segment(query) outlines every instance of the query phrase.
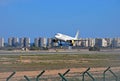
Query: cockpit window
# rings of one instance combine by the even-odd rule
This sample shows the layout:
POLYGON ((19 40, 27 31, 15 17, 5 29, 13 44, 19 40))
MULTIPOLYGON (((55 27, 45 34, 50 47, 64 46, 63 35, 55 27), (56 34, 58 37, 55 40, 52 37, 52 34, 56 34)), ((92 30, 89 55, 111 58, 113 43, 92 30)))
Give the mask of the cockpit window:
POLYGON ((60 36, 60 34, 58 33, 55 35, 60 36))

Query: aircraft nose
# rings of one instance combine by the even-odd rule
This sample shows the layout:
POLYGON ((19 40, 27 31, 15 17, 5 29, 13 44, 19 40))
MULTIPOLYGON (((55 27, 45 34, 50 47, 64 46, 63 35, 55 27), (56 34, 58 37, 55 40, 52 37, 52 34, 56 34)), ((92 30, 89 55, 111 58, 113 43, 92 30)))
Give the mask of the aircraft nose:
POLYGON ((55 35, 55 38, 59 38, 60 36, 59 35, 55 35))
POLYGON ((55 35, 55 39, 56 38, 59 36, 55 35))
POLYGON ((58 38, 62 36, 60 34, 56 34, 55 37, 58 38))

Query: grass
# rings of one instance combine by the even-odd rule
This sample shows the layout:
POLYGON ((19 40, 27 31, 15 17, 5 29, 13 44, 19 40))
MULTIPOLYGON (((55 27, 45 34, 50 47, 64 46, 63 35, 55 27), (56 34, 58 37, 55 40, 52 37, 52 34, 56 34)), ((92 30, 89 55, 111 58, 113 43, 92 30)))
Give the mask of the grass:
POLYGON ((19 71, 32 70, 49 69, 57 69, 68 68, 72 68, 89 67, 103 67, 114 66, 112 67, 117 66, 119 66, 120 60, 119 61, 120 55, 118 54, 41 54, 39 55, 30 55, 16 56, 18 55, 14 56, 0 56, 0 66, 1 64, 0 69, 1 67, 0 71, 12 71, 10 70, 19 71))
MULTIPOLYGON (((13 55, 14 56, 10 55, 4 55, 0 56, 0 72, 17 71, 17 72, 20 71, 33 71, 37 70, 38 71, 42 70, 59 69, 68 68, 66 69, 71 68, 79 68, 86 67, 84 68, 92 67, 90 68, 95 67, 95 68, 98 67, 105 67, 105 68, 109 66, 113 67, 118 66, 120 66, 120 62, 119 57, 120 59, 120 54, 46 54, 34 55, 30 55, 26 54, 28 55, 21 55, 23 56, 15 55, 17 56, 13 55)), ((81 77, 79 73, 79 76, 77 75, 69 77, 67 77, 68 81, 80 81, 82 77, 82 75, 81 77)), ((58 75, 57 77, 52 76, 52 77, 48 78, 50 77, 43 78, 41 79, 45 79, 41 81, 49 81, 47 80, 54 81, 61 81, 60 77, 58 75)), ((23 79, 19 81, 27 81, 23 78, 20 79, 23 79)), ((101 81, 101 79, 102 79, 101 76, 99 80, 96 81, 101 81)), ((33 76, 32 78, 31 76, 30 78, 34 80, 33 76)), ((97 77, 98 80, 99 77, 97 77)), ((98 76, 100 75, 96 75, 98 76)), ((119 73, 118 74, 119 76, 119 73)), ((95 77, 95 74, 94 75, 95 77)), ((101 75, 102 77, 102 74, 101 75)))

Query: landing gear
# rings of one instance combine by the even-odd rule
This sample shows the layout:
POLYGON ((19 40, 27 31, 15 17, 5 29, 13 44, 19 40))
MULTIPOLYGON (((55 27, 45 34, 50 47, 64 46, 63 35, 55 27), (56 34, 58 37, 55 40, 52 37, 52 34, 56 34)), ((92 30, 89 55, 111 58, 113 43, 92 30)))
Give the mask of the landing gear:
POLYGON ((72 40, 67 41, 63 41, 56 39, 51 40, 53 41, 51 42, 55 43, 59 44, 57 45, 61 47, 62 46, 74 46, 74 41, 72 40))
POLYGON ((62 41, 61 42, 60 40, 59 45, 62 46, 62 41))
POLYGON ((62 46, 62 44, 58 44, 61 46, 62 46))
POLYGON ((70 44, 70 46, 73 46, 73 44, 70 44))

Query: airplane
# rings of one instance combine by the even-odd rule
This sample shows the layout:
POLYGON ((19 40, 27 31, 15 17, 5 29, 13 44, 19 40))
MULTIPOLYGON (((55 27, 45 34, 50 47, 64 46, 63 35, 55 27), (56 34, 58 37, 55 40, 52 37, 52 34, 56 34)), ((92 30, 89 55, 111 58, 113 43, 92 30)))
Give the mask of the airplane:
POLYGON ((80 40, 78 39, 79 33, 79 31, 77 31, 75 37, 72 37, 64 34, 58 33, 55 35, 55 40, 54 38, 53 42, 56 42, 60 41, 60 45, 62 45, 61 41, 62 43, 62 41, 70 43, 70 46, 74 46, 75 42, 76 41, 80 40))

